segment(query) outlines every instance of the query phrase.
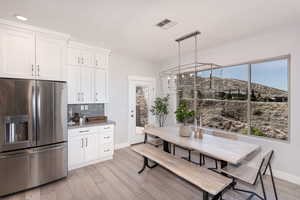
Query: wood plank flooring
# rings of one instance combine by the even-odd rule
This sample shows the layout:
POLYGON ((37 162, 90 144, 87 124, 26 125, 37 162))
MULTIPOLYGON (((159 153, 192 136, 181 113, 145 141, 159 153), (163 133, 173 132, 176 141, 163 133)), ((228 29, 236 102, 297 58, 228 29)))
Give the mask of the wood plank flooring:
MULTIPOLYGON (((3 200, 88 200, 122 200, 126 199, 131 200, 202 200, 202 192, 193 186, 160 167, 152 169, 146 169, 143 174, 139 175, 136 173, 142 166, 142 158, 128 148, 115 151, 114 159, 79 169, 70 171, 68 178, 27 191, 8 196, 0 199, 3 200)), ((276 179, 277 186, 280 200, 300 200, 300 186, 276 179)), ((223 197, 227 200, 236 200, 247 199, 247 195, 229 190, 223 197)), ((265 178, 268 200, 275 200, 270 182, 270 177, 265 178)), ((256 187, 257 191, 261 192, 260 187, 256 187)), ((243 188, 247 187, 243 185, 238 185, 243 188)))

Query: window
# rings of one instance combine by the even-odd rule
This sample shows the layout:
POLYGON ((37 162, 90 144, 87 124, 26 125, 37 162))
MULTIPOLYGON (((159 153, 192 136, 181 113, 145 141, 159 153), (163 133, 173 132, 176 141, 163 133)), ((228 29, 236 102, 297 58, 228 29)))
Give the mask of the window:
MULTIPOLYGON (((179 75, 178 94, 179 103, 182 99, 189 101, 191 109, 193 109, 193 104, 195 100, 197 107, 196 114, 201 117, 201 126, 209 128, 218 129, 230 132, 248 135, 260 136, 284 140, 288 140, 288 83, 289 57, 281 57, 283 58, 266 61, 219 68, 194 72, 185 72, 179 75), (194 81, 196 81, 196 87, 194 87, 194 81)), ((190 123, 194 123, 191 119, 190 123)))

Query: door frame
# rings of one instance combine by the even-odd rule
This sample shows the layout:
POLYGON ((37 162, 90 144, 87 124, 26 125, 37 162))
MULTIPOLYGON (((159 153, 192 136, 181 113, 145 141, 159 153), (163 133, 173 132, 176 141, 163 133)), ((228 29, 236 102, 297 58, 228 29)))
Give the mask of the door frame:
MULTIPOLYGON (((151 98, 151 100, 153 100, 155 99, 157 95, 156 84, 156 80, 154 77, 140 76, 128 76, 128 142, 130 146, 133 143, 132 140, 133 135, 132 124, 131 125, 132 122, 130 118, 132 108, 131 107, 131 101, 133 97, 132 98, 131 91, 131 86, 134 85, 151 85, 153 90, 152 93, 153 94, 151 98)), ((154 122, 154 117, 149 116, 151 117, 149 119, 153 118, 153 124, 154 122)), ((153 101, 151 101, 150 107, 151 105, 153 101)), ((134 115, 137 113, 135 111, 134 115)), ((133 109, 135 110, 135 108, 133 109)))

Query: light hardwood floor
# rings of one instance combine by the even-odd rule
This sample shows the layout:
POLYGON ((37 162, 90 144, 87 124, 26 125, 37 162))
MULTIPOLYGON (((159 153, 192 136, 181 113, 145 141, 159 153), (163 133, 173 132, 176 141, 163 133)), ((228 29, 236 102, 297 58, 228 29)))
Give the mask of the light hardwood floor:
MULTIPOLYGON (((79 169, 70 172, 68 178, 34 189, 28 191, 15 194, 1 199, 2 200, 79 200, 122 200, 126 199, 131 200, 202 200, 202 192, 193 186, 160 167, 145 170, 140 176, 136 173, 142 166, 142 158, 133 152, 128 148, 125 149, 117 150, 113 160, 100 163, 79 169)), ((280 180, 276 180, 280 200, 300 200, 300 186, 280 180)), ((231 191, 224 194, 224 199, 229 200, 235 200, 246 199, 247 195, 231 191)), ((269 176, 265 178, 269 200, 275 199, 272 192, 269 176)), ((241 187, 246 187, 241 185, 241 187)))

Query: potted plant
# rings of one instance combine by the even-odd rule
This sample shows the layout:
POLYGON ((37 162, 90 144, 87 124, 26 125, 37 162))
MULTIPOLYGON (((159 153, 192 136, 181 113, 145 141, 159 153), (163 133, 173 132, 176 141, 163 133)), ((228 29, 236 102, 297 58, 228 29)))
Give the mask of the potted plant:
POLYGON ((157 97, 154 102, 154 104, 151 109, 150 112, 154 115, 155 115, 160 127, 163 127, 165 124, 166 119, 169 112, 169 102, 168 104, 169 99, 169 95, 168 95, 164 97, 157 97))
POLYGON ((181 124, 179 128, 179 132, 180 136, 187 137, 189 137, 191 134, 191 130, 189 126, 187 125, 187 121, 195 115, 195 111, 189 109, 188 104, 188 102, 184 100, 182 100, 178 106, 176 111, 175 112, 177 121, 181 124))

